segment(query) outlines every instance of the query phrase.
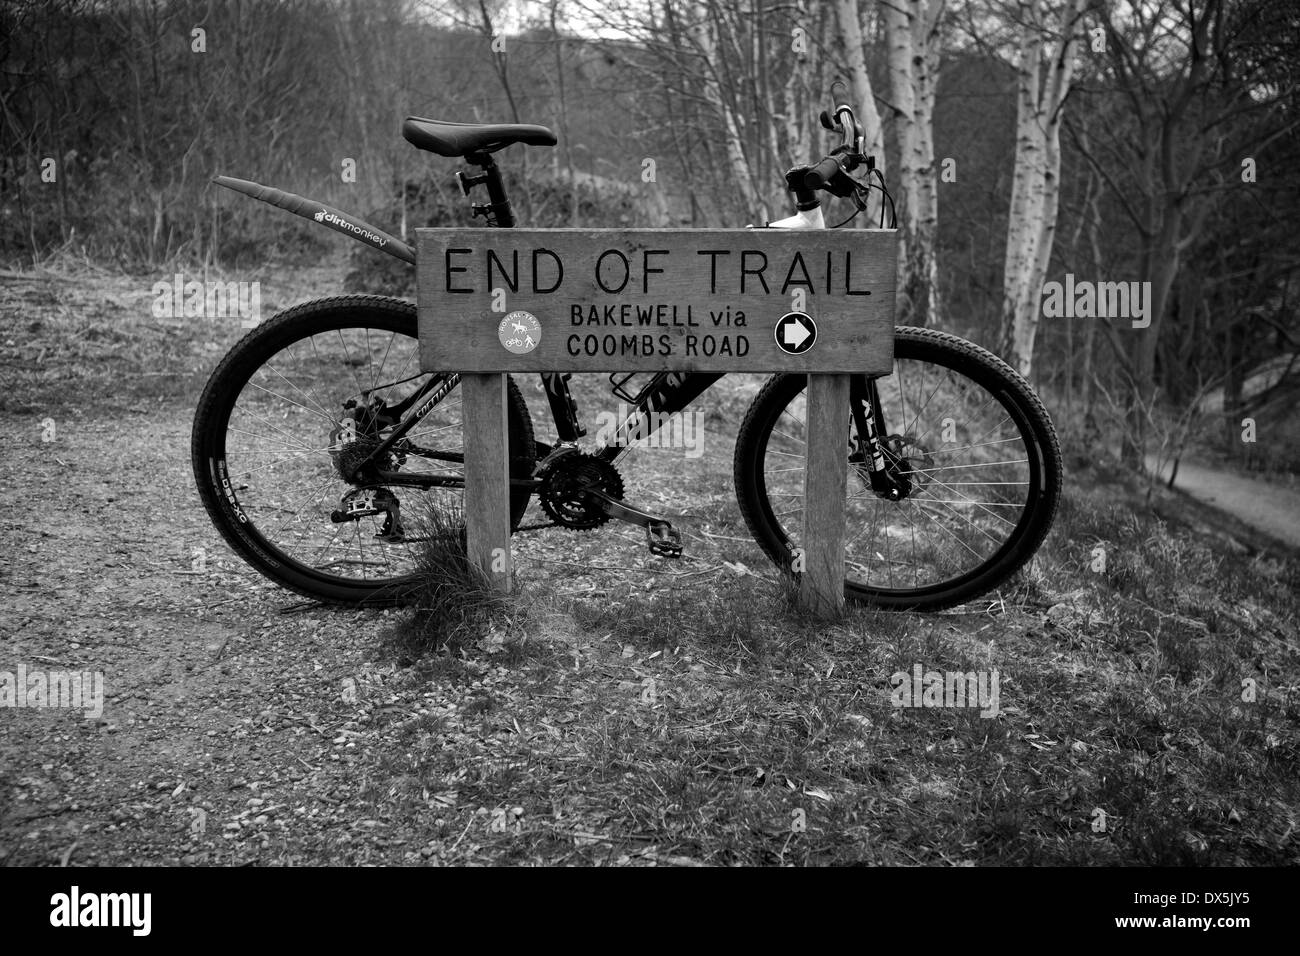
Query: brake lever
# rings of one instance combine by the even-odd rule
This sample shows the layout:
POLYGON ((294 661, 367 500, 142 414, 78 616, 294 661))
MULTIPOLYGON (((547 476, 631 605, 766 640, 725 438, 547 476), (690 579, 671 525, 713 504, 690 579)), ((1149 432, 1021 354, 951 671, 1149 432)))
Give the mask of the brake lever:
POLYGON ((842 167, 823 186, 824 190, 839 198, 847 198, 856 194, 858 186, 857 181, 850 176, 842 167))

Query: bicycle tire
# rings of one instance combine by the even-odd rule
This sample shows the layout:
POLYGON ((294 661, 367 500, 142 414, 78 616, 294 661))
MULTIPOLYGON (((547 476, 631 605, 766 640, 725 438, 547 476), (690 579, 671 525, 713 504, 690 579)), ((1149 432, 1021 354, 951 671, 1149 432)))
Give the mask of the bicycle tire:
MULTIPOLYGON (((933 611, 960 605, 1000 586, 1029 561, 1050 530, 1060 498, 1063 469, 1057 436, 1045 408, 1024 379, 996 356, 970 342, 933 329, 897 327, 895 341, 895 376, 901 380, 900 361, 942 369, 973 384, 1006 412, 1025 447, 1028 478, 1023 510, 1006 540, 977 565, 949 579, 907 588, 882 587, 845 578, 845 598, 887 609, 933 611)), ((766 460, 770 440, 779 419, 806 388, 806 376, 780 373, 767 381, 748 408, 738 435, 734 460, 734 479, 739 505, 749 530, 765 553, 786 573, 795 576, 796 545, 778 517, 771 500, 766 460)), ((931 464, 929 472, 1019 464, 1014 461, 933 467, 933 454, 914 437, 897 435, 900 448, 911 440, 931 464)), ((959 485, 1014 485, 1026 482, 958 481, 959 485)), ((868 499, 855 485, 850 472, 850 497, 868 499)), ((911 465, 909 474, 922 481, 928 470, 911 465)), ((910 515, 914 547, 916 529, 928 530, 910 515)), ((952 392, 967 401, 965 386, 953 386, 952 392)), ((886 517, 884 539, 888 548, 892 529, 886 517)), ((907 506, 904 502, 879 502, 882 508, 907 506)), ((930 504, 918 494, 916 512, 930 504)), ((885 408, 887 428, 891 411, 897 421, 898 409, 885 408)), ((968 502, 974 505, 1004 506, 998 502, 968 502)), ((1003 512, 992 512, 995 518, 1009 523, 1003 512)), ((938 394, 943 384, 940 380, 930 398, 938 394)), ((968 503, 958 498, 956 503, 964 509, 968 503)), ((780 442, 785 442, 786 432, 778 432, 780 442)), ((942 488, 952 488, 940 479, 942 488)))

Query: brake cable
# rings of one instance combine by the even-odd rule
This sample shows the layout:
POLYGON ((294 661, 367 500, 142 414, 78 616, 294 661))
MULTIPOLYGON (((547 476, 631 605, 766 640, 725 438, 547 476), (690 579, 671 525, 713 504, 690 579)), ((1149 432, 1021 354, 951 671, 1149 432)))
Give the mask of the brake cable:
POLYGON ((866 205, 856 188, 853 197, 855 204, 855 211, 845 219, 839 223, 830 227, 832 229, 838 229, 846 225, 855 219, 860 213, 866 209, 866 205))
MULTIPOLYGON (((883 199, 888 201, 890 216, 890 228, 896 228, 897 224, 895 203, 885 184, 883 176, 873 165, 868 172, 868 181, 852 180, 856 189, 852 195, 856 208, 847 218, 830 228, 837 229, 847 225, 868 207, 868 197, 872 189, 880 190, 883 199), (871 181, 872 174, 879 180, 879 185, 871 181)), ((885 228, 885 205, 882 200, 879 222, 879 228, 885 228)))

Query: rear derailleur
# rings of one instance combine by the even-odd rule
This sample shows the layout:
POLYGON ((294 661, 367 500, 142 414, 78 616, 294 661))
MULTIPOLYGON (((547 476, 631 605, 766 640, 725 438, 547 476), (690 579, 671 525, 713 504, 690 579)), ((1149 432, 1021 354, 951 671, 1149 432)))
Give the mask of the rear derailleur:
POLYGON ((331 522, 340 523, 359 520, 360 518, 385 514, 385 519, 380 530, 373 537, 396 544, 405 540, 404 528, 400 513, 400 503, 397 497, 385 487, 355 488, 342 496, 339 509, 330 514, 331 522))
POLYGON ((394 543, 405 540, 399 498, 386 488, 372 486, 380 480, 380 471, 400 469, 407 457, 399 444, 381 456, 372 457, 374 451, 380 446, 380 430, 393 424, 392 416, 383 401, 372 396, 359 403, 350 399, 343 405, 343 415, 329 435, 329 452, 338 475, 347 483, 359 485, 342 496, 339 508, 330 514, 331 521, 337 524, 383 514, 385 519, 375 538, 394 543))

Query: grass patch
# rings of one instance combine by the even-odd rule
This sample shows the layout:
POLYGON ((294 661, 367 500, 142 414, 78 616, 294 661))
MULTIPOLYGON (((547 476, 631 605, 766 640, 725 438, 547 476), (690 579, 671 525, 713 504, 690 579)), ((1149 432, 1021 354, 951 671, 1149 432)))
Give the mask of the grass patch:
POLYGON ((811 621, 792 609, 777 577, 701 576, 647 589, 628 579, 576 598, 555 595, 538 579, 527 615, 512 622, 542 651, 508 666, 502 650, 467 654, 494 701, 492 710, 469 702, 431 740, 443 779, 463 773, 456 818, 468 834, 452 852, 436 847, 431 854, 448 861, 721 864, 1040 864, 1224 865, 1296 863, 1297 749, 1297 565, 1291 560, 1250 560, 1141 511, 1143 487, 1085 481, 1069 489, 1060 524, 1026 576, 985 602, 939 615, 895 614, 855 607, 838 623, 811 621), (896 709, 888 677, 917 663, 934 670, 1000 670, 1002 711, 989 719, 974 709, 896 709), (493 832, 486 822, 503 806, 524 812, 506 831, 493 832), (1094 571, 1095 547, 1106 549, 1105 567, 1094 571), (1253 701, 1242 700, 1245 679, 1256 688, 1253 701))
MULTIPOLYGON (((489 636, 512 630, 510 596, 497 590, 484 572, 468 560, 464 513, 448 500, 422 502, 423 508, 407 519, 414 535, 420 539, 415 569, 420 582, 412 596, 409 622, 394 630, 393 636, 400 656, 410 662, 437 650, 460 651, 466 643, 477 641, 486 630, 489 636)), ((526 635, 520 634, 515 643, 528 640, 526 635)))

